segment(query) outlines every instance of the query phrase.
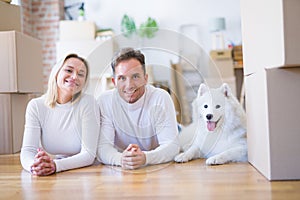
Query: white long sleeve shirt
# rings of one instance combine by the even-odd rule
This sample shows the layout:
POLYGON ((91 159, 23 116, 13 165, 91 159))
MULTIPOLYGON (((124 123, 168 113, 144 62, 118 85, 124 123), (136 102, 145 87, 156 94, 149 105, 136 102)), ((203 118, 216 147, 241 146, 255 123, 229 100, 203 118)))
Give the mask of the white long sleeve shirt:
POLYGON ((179 153, 178 133, 175 110, 173 102, 169 94, 164 90, 147 85, 144 95, 136 102, 132 104, 125 102, 119 95, 117 89, 110 90, 105 92, 99 97, 97 101, 100 107, 101 117, 101 131, 98 150, 98 160, 105 164, 115 165, 120 166, 122 153, 129 144, 138 144, 146 156, 146 165, 164 163, 173 160, 175 155, 179 153))
POLYGON ((87 166, 92 164, 95 160, 100 130, 100 113, 96 101, 93 96, 87 95, 83 95, 76 103, 57 104, 54 108, 47 107, 44 102, 44 96, 33 99, 28 103, 26 112, 25 129, 23 139, 23 143, 20 156, 22 165, 25 170, 30 171, 30 168, 34 161, 34 157, 37 153, 37 149, 41 147, 48 153, 55 156, 56 172, 87 166))

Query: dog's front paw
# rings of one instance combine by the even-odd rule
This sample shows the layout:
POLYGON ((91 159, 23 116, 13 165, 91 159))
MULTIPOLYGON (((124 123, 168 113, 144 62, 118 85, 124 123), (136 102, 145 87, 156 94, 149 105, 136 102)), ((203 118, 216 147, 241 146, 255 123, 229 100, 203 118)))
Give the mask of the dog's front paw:
POLYGON ((224 157, 220 156, 215 156, 208 158, 206 161, 206 165, 218 165, 227 163, 227 161, 224 157))
POLYGON ((177 155, 174 159, 175 162, 180 162, 178 163, 183 162, 188 162, 190 160, 187 155, 186 153, 181 153, 177 155))

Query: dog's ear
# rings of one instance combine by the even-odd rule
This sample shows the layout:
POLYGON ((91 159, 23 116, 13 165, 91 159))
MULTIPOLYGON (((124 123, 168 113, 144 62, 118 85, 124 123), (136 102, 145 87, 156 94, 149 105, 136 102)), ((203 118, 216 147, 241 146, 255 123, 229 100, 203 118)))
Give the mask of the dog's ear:
POLYGON ((227 83, 223 83, 221 87, 221 91, 224 93, 225 97, 227 97, 231 96, 231 90, 228 84, 227 83))
POLYGON ((203 83, 201 83, 199 88, 198 91, 198 98, 202 96, 203 96, 204 93, 209 91, 209 88, 203 83))

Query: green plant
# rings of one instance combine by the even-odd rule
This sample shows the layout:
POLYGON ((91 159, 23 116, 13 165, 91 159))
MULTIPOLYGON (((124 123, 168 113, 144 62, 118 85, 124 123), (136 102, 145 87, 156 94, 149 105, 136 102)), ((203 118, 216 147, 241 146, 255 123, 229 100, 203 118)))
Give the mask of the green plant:
POLYGON ((134 33, 136 32, 136 28, 134 20, 132 18, 125 14, 122 19, 121 24, 121 30, 123 33, 125 37, 129 37, 134 33))
POLYGON ((133 19, 134 18, 132 18, 125 14, 122 19, 121 24, 121 30, 125 37, 129 37, 132 35, 137 33, 140 37, 144 38, 145 37, 149 38, 153 38, 158 30, 159 29, 156 20, 150 17, 148 17, 147 21, 141 24, 138 30, 137 31, 135 23, 133 19))
POLYGON ((149 17, 148 18, 146 22, 141 24, 139 30, 139 35, 142 37, 153 38, 155 36, 155 32, 159 31, 158 30, 158 26, 156 22, 153 18, 149 17))

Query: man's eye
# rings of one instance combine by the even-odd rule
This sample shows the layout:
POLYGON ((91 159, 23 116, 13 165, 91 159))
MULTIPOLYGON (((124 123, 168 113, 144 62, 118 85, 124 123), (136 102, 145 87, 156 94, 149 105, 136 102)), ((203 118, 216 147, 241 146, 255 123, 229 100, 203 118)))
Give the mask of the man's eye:
POLYGON ((208 108, 208 105, 204 105, 204 108, 208 108))
POLYGON ((133 79, 138 79, 139 77, 139 75, 133 75, 133 79))

